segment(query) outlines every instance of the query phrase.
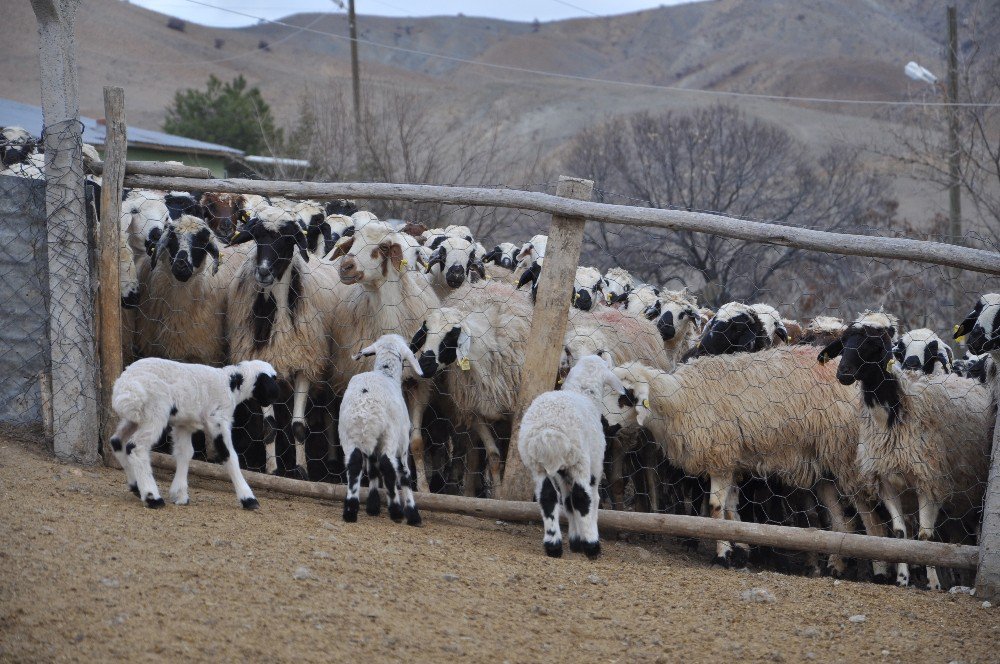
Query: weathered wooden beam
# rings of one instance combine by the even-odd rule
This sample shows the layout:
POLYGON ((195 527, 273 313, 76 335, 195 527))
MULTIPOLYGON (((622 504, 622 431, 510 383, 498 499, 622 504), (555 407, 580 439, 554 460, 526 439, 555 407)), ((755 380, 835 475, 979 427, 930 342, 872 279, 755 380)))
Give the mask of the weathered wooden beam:
MULTIPOLYGON (((602 528, 639 533, 700 539, 737 541, 792 550, 815 551, 873 560, 973 569, 976 565, 978 547, 923 541, 875 537, 818 530, 676 515, 599 510, 599 522, 602 528)), ((416 497, 419 509, 432 512, 454 513, 513 522, 541 522, 537 503, 483 499, 420 492, 416 497)), ((347 490, 344 485, 304 481, 247 471, 242 472, 252 488, 317 499, 343 501, 347 490)), ((224 482, 219 491, 232 491, 226 470, 220 465, 192 460, 190 470, 192 476, 224 482)), ((152 461, 155 468, 172 471, 175 467, 173 457, 153 452, 152 461)), ((361 501, 365 500, 366 490, 362 489, 361 501)), ((266 499, 261 505, 267 510, 266 499)))
MULTIPOLYGON (((105 115, 107 132, 105 144, 106 158, 103 170, 97 254, 98 262, 98 335, 101 387, 101 442, 106 446, 117 425, 110 405, 113 385, 123 369, 122 344, 122 322, 120 280, 120 224, 123 183, 126 165, 127 138, 123 88, 109 86, 104 88, 105 115)), ((113 456, 105 451, 105 461, 113 456)))
POLYGON ((55 455, 62 460, 90 464, 98 462, 98 383, 90 252, 92 229, 85 223, 84 180, 82 161, 82 127, 79 121, 79 102, 74 27, 79 0, 31 0, 39 28, 41 93, 44 127, 46 193, 49 330, 51 369, 51 401, 53 417, 53 447, 55 455))
POLYGON ((987 274, 1000 275, 1000 253, 926 241, 835 233, 775 224, 749 221, 708 213, 633 207, 571 200, 542 193, 502 189, 373 183, 313 183, 235 179, 198 180, 135 175, 126 177, 126 186, 160 189, 188 189, 317 199, 348 198, 407 201, 525 209, 573 218, 633 226, 644 226, 709 234, 735 239, 837 254, 915 261, 964 269, 987 274))
MULTIPOLYGON (((125 162, 125 175, 145 175, 165 177, 178 177, 204 179, 213 178, 213 172, 208 168, 163 162, 151 161, 134 161, 130 160, 125 162)), ((106 145, 106 161, 90 161, 85 164, 87 171, 96 175, 102 175, 105 169, 105 164, 107 160, 107 142, 106 145)))
MULTIPOLYGON (((503 477, 498 495, 505 500, 531 500, 534 490, 532 477, 522 462, 517 446, 520 424, 525 410, 537 396, 554 388, 554 380, 558 372, 571 302, 571 295, 582 243, 585 220, 553 214, 549 229, 544 265, 538 280, 537 294, 526 348, 517 404, 503 477)), ((590 199, 593 187, 592 181, 562 176, 558 181, 556 196, 578 200, 590 199)))
MULTIPOLYGON (((976 579, 976 596, 996 603, 1000 598, 1000 412, 998 418, 993 432, 992 457, 983 507, 983 516, 979 540, 979 554, 976 579)), ((994 381, 995 399, 1000 399, 1000 381, 994 381)), ((994 353, 994 361, 1000 360, 994 353)))

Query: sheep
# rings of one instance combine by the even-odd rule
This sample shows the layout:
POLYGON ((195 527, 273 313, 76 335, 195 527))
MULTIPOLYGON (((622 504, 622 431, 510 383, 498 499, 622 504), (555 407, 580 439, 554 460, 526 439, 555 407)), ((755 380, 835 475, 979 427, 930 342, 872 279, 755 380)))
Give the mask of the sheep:
POLYGON ((359 230, 369 224, 380 222, 377 216, 369 211, 358 211, 350 215, 356 230, 359 230))
POLYGON ((624 268, 618 267, 613 267, 603 276, 607 284, 606 295, 608 304, 617 304, 625 301, 627 293, 633 289, 636 285, 636 281, 624 268))
MULTIPOLYGON (((305 412, 310 388, 326 375, 331 351, 328 336, 332 318, 344 293, 332 264, 322 260, 317 261, 314 268, 310 263, 305 232, 292 215, 275 207, 265 207, 257 212, 232 239, 233 246, 254 240, 256 251, 242 262, 230 286, 227 298, 226 330, 232 359, 261 358, 271 363, 281 377, 293 386, 292 430, 294 438, 296 473, 304 479, 308 478, 305 450, 306 427, 305 412)), ((274 439, 266 443, 266 471, 273 474, 277 469, 274 439)), ((274 426, 273 408, 265 411, 265 417, 274 426)))
POLYGON ((204 217, 218 237, 228 243, 240 224, 248 220, 259 210, 271 205, 270 198, 256 195, 208 192, 203 194, 199 202, 204 212, 204 217))
POLYGON ((219 368, 195 364, 186 364, 158 358, 145 358, 130 364, 114 383, 111 406, 120 419, 110 443, 114 454, 125 471, 128 488, 143 500, 146 507, 156 509, 164 506, 150 466, 150 450, 170 427, 177 469, 168 494, 176 505, 189 504, 187 473, 194 452, 191 437, 196 430, 204 430, 222 458, 243 509, 258 510, 259 504, 241 473, 231 435, 234 411, 237 405, 252 399, 262 406, 269 406, 278 396, 275 369, 266 362, 253 360, 219 368))
POLYGON ((698 345, 698 354, 716 355, 725 353, 754 352, 788 341, 788 332, 781 322, 781 317, 774 308, 763 304, 748 305, 737 302, 731 302, 722 306, 707 326, 698 345))
POLYGON ((526 243, 522 245, 516 256, 517 268, 526 269, 534 263, 540 263, 540 259, 544 257, 546 250, 548 237, 545 235, 535 235, 526 243))
MULTIPOLYGON (((489 485, 496 486, 501 478, 501 455, 490 426, 498 421, 511 418, 516 408, 526 345, 531 322, 532 310, 530 303, 509 285, 489 280, 463 291, 460 301, 446 302, 455 305, 432 310, 411 340, 410 349, 418 356, 424 378, 438 377, 441 391, 449 396, 454 409, 453 418, 456 425, 467 427, 481 440, 487 456, 489 485)), ((475 464, 467 463, 464 487, 466 495, 475 495, 475 464)))
POLYGON ((585 311, 591 310, 598 301, 603 300, 603 292, 606 284, 602 275, 595 267, 578 267, 575 274, 573 287, 572 306, 585 311))
POLYGON ((957 342, 965 341, 968 351, 973 354, 978 355, 989 352, 993 357, 994 361, 1000 361, 1000 300, 1000 294, 994 293, 989 293, 981 296, 973 309, 960 324, 956 325, 954 329, 954 337, 957 342))
POLYGON ((392 334, 382 336, 373 344, 361 350, 354 358, 375 356, 375 367, 372 371, 353 375, 341 402, 338 430, 347 465, 347 492, 342 515, 345 522, 356 522, 359 509, 359 491, 362 468, 366 465, 369 478, 369 491, 366 503, 367 514, 374 516, 380 512, 379 483, 384 484, 387 493, 389 514, 393 521, 399 522, 405 517, 408 525, 417 526, 422 522, 411 491, 408 461, 410 423, 402 392, 403 362, 408 362, 415 373, 422 375, 416 359, 402 337, 392 334))
POLYGON ((953 362, 953 353, 950 347, 946 344, 932 331, 926 327, 906 332, 893 346, 893 354, 904 370, 920 371, 928 375, 935 373, 935 365, 940 364, 940 373, 950 373, 953 362))
MULTIPOLYGON (((440 301, 427 281, 419 274, 403 265, 406 242, 402 234, 379 222, 371 222, 356 229, 354 235, 341 241, 331 255, 339 272, 340 285, 350 287, 339 297, 328 331, 335 343, 332 367, 328 380, 334 392, 342 390, 351 376, 359 372, 359 365, 352 358, 348 349, 368 346, 384 334, 396 333, 410 339, 427 317, 428 311, 440 307, 440 301)), ((424 407, 429 401, 430 387, 420 382, 411 401, 411 448, 417 473, 418 488, 422 491, 429 491, 423 460, 424 444, 420 426, 424 407)))
POLYGON ((443 236, 443 240, 434 245, 433 251, 428 259, 425 270, 428 275, 432 275, 431 282, 439 297, 446 296, 449 290, 460 288, 465 282, 467 274, 472 282, 485 277, 485 270, 476 253, 474 244, 466 239, 452 236, 443 236))
MULTIPOLYGON (((856 412, 857 390, 838 383, 832 364, 816 365, 814 347, 782 346, 753 353, 724 354, 699 358, 668 373, 636 361, 623 364, 614 370, 630 393, 624 410, 607 416, 611 424, 646 426, 670 462, 688 475, 710 477, 709 510, 712 517, 738 520, 733 479, 743 474, 775 475, 790 486, 815 491, 830 515, 832 529, 848 533, 847 521, 839 501, 838 487, 850 497, 870 535, 883 535, 884 530, 874 513, 873 495, 857 485, 856 445, 859 423, 856 412)), ((729 542, 717 542, 715 563, 728 567, 734 552, 729 542)), ((874 562, 876 579, 885 581, 887 569, 885 563, 874 562)), ((830 557, 831 572, 837 576, 844 570, 840 558, 830 557)), ((737 553, 745 553, 744 547, 737 547, 737 553)))
POLYGON ((846 325, 842 319, 831 316, 817 316, 810 321, 803 330, 803 333, 796 343, 803 345, 814 345, 823 347, 839 338, 842 333, 846 329, 846 325))
POLYGON ((251 254, 244 247, 219 247, 217 238, 204 220, 190 215, 183 215, 177 220, 166 225, 151 257, 139 263, 140 293, 136 326, 138 348, 143 355, 162 357, 173 360, 221 366, 227 359, 225 320, 228 290, 243 260, 251 254))
POLYGON ((655 324, 662 337, 665 348, 673 365, 677 365, 695 342, 698 332, 697 327, 699 316, 696 298, 688 293, 686 288, 679 291, 661 291, 649 285, 642 285, 628 292, 623 300, 625 310, 631 313, 640 313, 655 324))
POLYGON ((7 170, 18 164, 24 164, 37 149, 38 143, 30 133, 22 127, 10 126, 0 128, 0 166, 7 170))
POLYGON ((529 264, 521 273, 517 280, 516 287, 518 289, 529 283, 532 285, 530 291, 532 303, 536 300, 537 294, 538 281, 542 267, 544 263, 544 257, 538 257, 529 264))
POLYGON ((134 259, 138 265, 143 258, 151 254, 159 241, 165 226, 170 220, 170 215, 162 194, 149 190, 134 189, 124 192, 120 220, 122 231, 127 234, 134 259))
POLYGON ((956 360, 952 365, 952 372, 960 376, 976 380, 982 383, 993 383, 996 377, 996 366, 989 353, 985 353, 978 355, 973 355, 967 351, 964 359, 956 360))
POLYGON ((602 473, 605 441, 601 420, 601 405, 605 387, 624 394, 624 387, 612 370, 612 365, 607 356, 588 355, 581 358, 567 376, 560 390, 543 393, 534 399, 523 415, 518 438, 518 451, 526 467, 533 475, 536 487, 535 496, 540 505, 545 531, 543 542, 546 555, 559 558, 563 552, 561 528, 559 522, 559 505, 565 501, 569 526, 570 551, 585 553, 591 560, 599 555, 600 547, 597 518, 598 512, 598 488, 602 473))
MULTIPOLYGON (((919 540, 932 540, 935 536, 935 523, 942 509, 950 504, 963 513, 981 505, 989 468, 991 431, 995 418, 991 392, 983 385, 954 375, 913 375, 896 367, 893 353, 896 319, 886 313, 866 311, 852 323, 840 338, 822 350, 818 359, 824 363, 828 358, 841 357, 836 375, 842 385, 860 384, 860 433, 857 449, 857 460, 861 480, 871 491, 876 491, 890 513, 895 537, 907 537, 901 494, 909 488, 916 492, 919 508, 919 540)), ((935 568, 927 567, 928 586, 938 591, 941 587, 935 568)), ((901 586, 908 582, 908 569, 900 564, 898 574, 901 586)))
POLYGON ((517 266, 517 255, 519 248, 514 243, 504 242, 497 245, 482 258, 485 263, 493 263, 498 266, 504 268, 513 272, 517 266))

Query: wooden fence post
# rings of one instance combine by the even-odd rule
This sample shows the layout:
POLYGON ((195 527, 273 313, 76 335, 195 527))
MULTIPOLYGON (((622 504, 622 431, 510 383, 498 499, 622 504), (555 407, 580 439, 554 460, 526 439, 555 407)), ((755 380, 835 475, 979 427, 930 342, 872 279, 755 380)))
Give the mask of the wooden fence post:
MULTIPOLYGON (((571 300, 572 287, 581 252, 585 218, 553 215, 549 230, 544 265, 540 275, 518 398, 518 406, 513 422, 512 431, 499 498, 507 500, 532 500, 534 489, 532 479, 524 466, 517 449, 518 432, 524 411, 539 394, 553 389, 562 353, 571 300)), ((556 196, 580 200, 589 200, 593 189, 593 181, 561 176, 557 185, 556 196)))
POLYGON ((45 154, 49 326, 54 453, 59 459, 91 464, 98 461, 98 417, 97 370, 92 282, 90 271, 90 230, 85 222, 84 183, 82 160, 82 126, 79 119, 78 76, 75 55, 74 23, 79 0, 30 0, 39 26, 41 90, 45 135, 45 154))
MULTIPOLYGON (((122 322, 120 280, 120 222, 127 143, 123 88, 104 87, 106 130, 97 254, 98 258, 98 307, 99 319, 98 336, 100 359, 101 397, 101 444, 105 446, 113 434, 116 424, 110 408, 112 390, 114 382, 123 370, 122 343, 122 322)), ((104 449, 105 464, 110 463, 113 456, 104 449)))
MULTIPOLYGON (((984 498, 983 517, 979 540, 979 555, 976 579, 976 597, 996 603, 1000 598, 1000 412, 998 412, 998 419, 995 425, 992 444, 992 457, 986 491, 984 498)), ((995 381, 995 399, 1000 399, 1000 381, 995 381)), ((1000 359, 994 353, 994 360, 1000 359)))

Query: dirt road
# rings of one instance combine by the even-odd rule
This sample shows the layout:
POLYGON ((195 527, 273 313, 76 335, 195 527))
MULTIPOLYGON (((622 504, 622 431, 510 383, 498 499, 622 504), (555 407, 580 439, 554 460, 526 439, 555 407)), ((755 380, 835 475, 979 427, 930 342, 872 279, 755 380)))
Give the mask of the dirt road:
POLYGON ((228 485, 192 483, 191 506, 148 511, 127 490, 120 470, 64 466, 40 450, 39 442, 8 432, 0 437, 0 661, 179 661, 339 661, 348 658, 423 662, 468 659, 479 661, 771 661, 986 662, 1000 659, 1000 608, 984 608, 976 598, 856 583, 709 568, 706 560, 670 545, 606 542, 603 556, 595 563, 573 553, 555 561, 542 555, 540 528, 428 513, 419 530, 362 514, 357 524, 341 523, 339 506, 260 493, 261 511, 243 512, 228 485), (742 592, 762 587, 774 595, 774 602, 745 601, 742 592))

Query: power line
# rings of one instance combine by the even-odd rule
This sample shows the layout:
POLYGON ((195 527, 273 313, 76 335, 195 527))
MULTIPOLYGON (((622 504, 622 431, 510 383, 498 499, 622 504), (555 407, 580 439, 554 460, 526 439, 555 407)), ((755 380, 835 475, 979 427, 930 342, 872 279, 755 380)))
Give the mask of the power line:
POLYGON ((564 0, 553 0, 551 1, 583 12, 591 15, 597 17, 603 17, 602 15, 580 6, 571 3, 564 0))
MULTIPOLYGON (((835 98, 790 96, 728 91, 705 90, 627 81, 604 79, 470 60, 453 56, 379 43, 359 37, 357 43, 379 48, 490 69, 583 82, 625 87, 733 98, 741 98, 772 101, 784 101, 808 103, 862 105, 871 106, 931 107, 959 107, 1000 108, 1000 103, 988 102, 932 102, 901 100, 891 101, 844 99, 835 98)), ((282 21, 269 19, 222 7, 198 0, 184 0, 189 3, 211 8, 275 25, 293 28, 300 27, 282 21)), ((352 40, 348 36, 302 27, 302 31, 346 41, 352 40)))

